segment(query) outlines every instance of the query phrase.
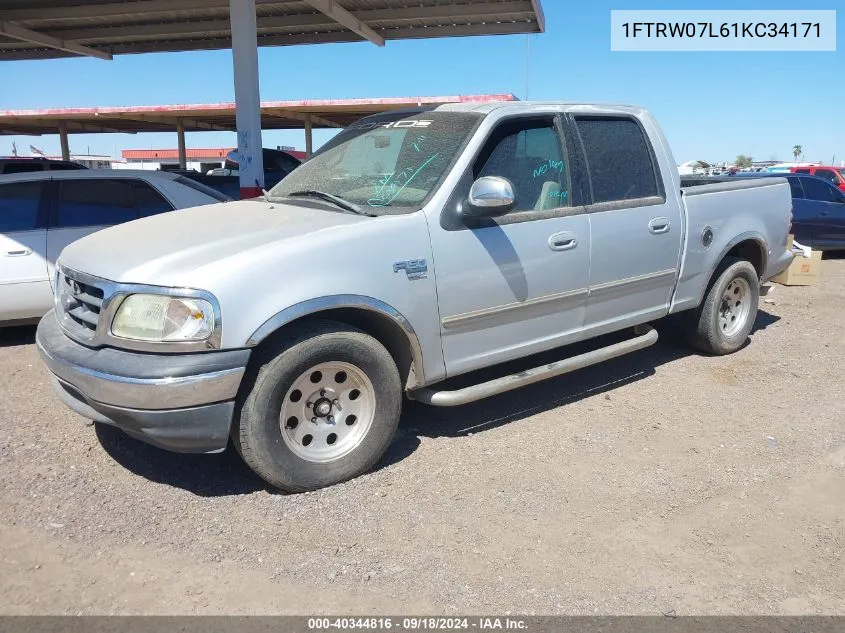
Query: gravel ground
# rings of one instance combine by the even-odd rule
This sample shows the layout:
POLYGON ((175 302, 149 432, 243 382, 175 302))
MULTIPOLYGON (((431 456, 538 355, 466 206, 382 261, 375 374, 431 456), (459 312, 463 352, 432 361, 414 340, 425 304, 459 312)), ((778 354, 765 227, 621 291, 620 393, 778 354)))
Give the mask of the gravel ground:
POLYGON ((67 613, 429 613, 628 614, 845 614, 845 394, 843 390, 845 259, 824 260, 821 286, 778 288, 764 301, 750 344, 732 357, 708 358, 692 354, 665 325, 655 348, 476 404, 449 410, 407 404, 398 436, 384 462, 371 474, 324 491, 287 497, 267 490, 230 452, 207 456, 175 455, 151 448, 108 428, 96 428, 60 404, 37 357, 31 328, 0 330, 0 425, 0 613, 67 613))

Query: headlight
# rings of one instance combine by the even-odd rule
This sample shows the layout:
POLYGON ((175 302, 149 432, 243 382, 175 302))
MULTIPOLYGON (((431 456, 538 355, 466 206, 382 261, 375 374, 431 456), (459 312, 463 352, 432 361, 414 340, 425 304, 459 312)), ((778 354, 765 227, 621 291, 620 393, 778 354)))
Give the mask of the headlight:
POLYGON ((215 318, 213 309, 210 303, 202 299, 186 298, 144 294, 133 294, 124 299, 113 320, 111 330, 114 336, 123 338, 147 341, 200 341, 209 338, 214 330, 215 318))

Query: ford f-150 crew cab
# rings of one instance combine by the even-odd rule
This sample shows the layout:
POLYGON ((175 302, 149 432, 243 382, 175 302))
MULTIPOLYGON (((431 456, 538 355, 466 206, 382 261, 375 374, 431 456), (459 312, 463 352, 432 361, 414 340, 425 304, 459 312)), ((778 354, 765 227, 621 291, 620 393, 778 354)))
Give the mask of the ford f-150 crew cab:
POLYGON ((682 311, 692 345, 710 355, 736 352, 746 341, 757 314, 760 284, 787 267, 792 258, 786 247, 791 215, 790 186, 782 179, 745 180, 683 188, 670 149, 655 120, 643 109, 630 106, 514 102, 452 105, 378 115, 352 124, 262 198, 176 211, 103 230, 65 247, 57 264, 56 307, 40 322, 36 341, 62 400, 77 413, 169 450, 214 453, 232 443, 250 467, 270 484, 288 491, 310 490, 345 480, 367 471, 384 454, 397 428, 404 395, 435 406, 460 405, 646 347, 658 338, 649 322, 682 311), (474 382, 471 372, 616 331, 613 343, 526 370, 474 382), (458 374, 464 387, 448 386, 458 374))

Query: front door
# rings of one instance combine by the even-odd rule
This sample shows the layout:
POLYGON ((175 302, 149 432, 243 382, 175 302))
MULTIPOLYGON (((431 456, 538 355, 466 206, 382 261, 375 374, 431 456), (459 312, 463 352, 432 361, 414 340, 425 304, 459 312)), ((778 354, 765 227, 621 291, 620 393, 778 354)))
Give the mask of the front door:
POLYGON ((25 181, 0 184, 0 321, 36 318, 48 312, 53 304, 46 255, 46 232, 42 199, 45 187, 43 181, 25 181))
POLYGON ((443 351, 447 374, 454 375, 560 345, 582 330, 585 312, 589 265, 590 225, 582 208, 572 206, 568 161, 552 114, 528 119, 509 119, 495 128, 441 216, 429 223, 435 264, 443 351), (494 219, 460 221, 452 212, 453 203, 464 204, 472 181, 482 176, 499 176, 509 180, 515 192, 515 209, 494 219))
POLYGON ((573 134, 579 138, 589 179, 592 204, 587 206, 591 229, 591 248, 589 294, 585 324, 591 334, 600 334, 667 314, 678 271, 682 236, 684 230, 678 196, 666 194, 655 154, 645 130, 637 118, 622 116, 579 116, 573 118, 573 134))

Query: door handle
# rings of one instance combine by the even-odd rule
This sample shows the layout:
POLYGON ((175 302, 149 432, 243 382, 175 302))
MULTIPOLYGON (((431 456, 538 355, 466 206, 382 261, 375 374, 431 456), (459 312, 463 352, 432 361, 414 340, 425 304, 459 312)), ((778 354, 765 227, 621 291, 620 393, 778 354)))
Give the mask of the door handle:
POLYGON ((559 251, 570 250, 576 248, 578 243, 577 237, 574 233, 568 232, 560 232, 550 236, 548 242, 549 246, 552 250, 559 251))
POLYGON ((670 229, 670 222, 669 218, 663 217, 657 217, 649 220, 648 227, 649 231, 653 234, 660 234, 667 233, 670 229))
POLYGON ((825 216, 829 215, 829 212, 825 210, 823 210, 819 212, 819 215, 824 216, 825 216))
POLYGON ((33 251, 30 249, 22 249, 20 250, 9 251, 5 254, 10 257, 25 256, 30 255, 33 251))

